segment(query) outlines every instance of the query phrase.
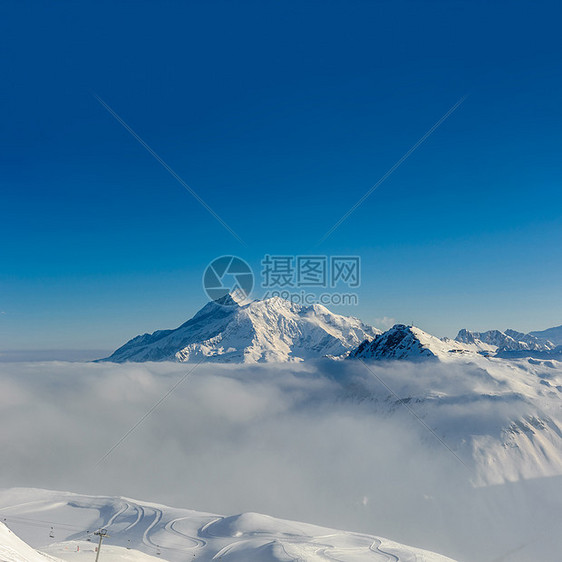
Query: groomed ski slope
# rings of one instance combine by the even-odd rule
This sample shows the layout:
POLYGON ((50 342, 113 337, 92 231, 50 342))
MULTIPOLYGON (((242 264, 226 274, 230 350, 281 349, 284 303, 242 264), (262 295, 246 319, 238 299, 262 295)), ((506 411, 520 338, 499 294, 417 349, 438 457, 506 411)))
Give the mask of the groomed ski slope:
MULTIPOLYGON (((93 542, 83 541, 69 541, 54 543, 46 548, 51 554, 34 549, 22 540, 4 524, 0 522, 0 561, 5 562, 63 562, 63 560, 90 561, 95 561, 97 544, 93 542)), ((161 558, 152 556, 139 551, 105 544, 103 548, 103 562, 155 562, 161 558)))
POLYGON ((255 513, 226 516, 175 508, 123 498, 87 496, 68 493, 25 488, 0 490, 0 518, 13 532, 3 528, 0 536, 3 546, 2 559, 8 562, 46 562, 60 559, 72 561, 93 560, 96 538, 92 533, 99 528, 106 528, 109 536, 103 543, 100 560, 111 562, 118 560, 148 562, 163 558, 172 562, 183 560, 245 562, 302 561, 338 561, 451 562, 450 558, 419 549, 405 546, 380 537, 331 529, 308 524, 279 519, 255 513), (18 540, 14 533, 20 536, 28 545, 18 540), (37 553, 34 547, 47 554, 37 553))
POLYGON ((0 559, 3 562, 60 562, 59 560, 51 556, 39 552, 34 549, 23 541, 11 530, 4 524, 4 523, 0 523, 0 559))

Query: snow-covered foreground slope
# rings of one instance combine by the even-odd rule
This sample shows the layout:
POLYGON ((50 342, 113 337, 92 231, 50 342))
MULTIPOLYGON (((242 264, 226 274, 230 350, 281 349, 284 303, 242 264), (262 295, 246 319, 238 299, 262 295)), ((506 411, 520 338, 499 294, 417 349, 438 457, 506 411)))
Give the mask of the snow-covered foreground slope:
MULTIPOLYGON (((77 540, 54 542, 45 546, 43 550, 36 550, 26 543, 7 526, 8 518, 4 517, 4 523, 0 522, 0 561, 5 562, 42 562, 85 561, 94 562, 96 555, 97 543, 77 540)), ((151 556, 137 550, 105 544, 103 548, 103 562, 155 562, 161 558, 151 556)), ((21 517, 10 527, 21 527, 26 525, 44 529, 48 527, 44 522, 38 521, 24 523, 21 517)))
POLYGON ((381 332, 355 318, 337 315, 320 305, 301 306, 277 297, 240 304, 228 297, 228 307, 211 301, 191 319, 175 330, 163 330, 133 338, 105 360, 114 362, 137 361, 135 362, 174 360, 182 362, 203 360, 209 361, 241 363, 298 361, 330 355, 340 355, 355 347, 365 339, 370 339, 381 332))
MULTIPOLYGON (((389 561, 446 562, 452 559, 375 536, 336 530, 303 523, 279 519, 255 513, 246 513, 227 517, 122 498, 88 496, 43 490, 18 488, 0 491, 0 513, 6 524, 32 545, 47 553, 69 561, 93 560, 96 536, 92 532, 99 528, 106 528, 109 536, 102 545, 101 560, 112 562, 116 560, 150 562, 158 557, 172 561, 196 560, 201 561, 220 560, 236 562, 267 562, 296 560, 315 562, 330 560, 353 561, 389 561)), ((49 558, 38 553, 5 528, 0 528, 0 553, 6 562, 48 562, 49 558)))
POLYGON ((10 529, 4 523, 0 522, 0 559, 3 562, 61 562, 55 558, 41 553, 34 549, 23 541, 10 529))

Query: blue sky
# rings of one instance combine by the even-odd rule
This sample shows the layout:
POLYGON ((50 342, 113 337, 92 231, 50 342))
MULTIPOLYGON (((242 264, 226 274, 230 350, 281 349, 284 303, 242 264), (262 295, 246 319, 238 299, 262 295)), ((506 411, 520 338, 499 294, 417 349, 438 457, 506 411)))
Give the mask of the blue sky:
POLYGON ((437 335, 454 335, 460 327, 538 329, 561 324, 562 170, 562 50, 559 39, 560 8, 555 3, 527 2, 196 2, 98 2, 3 2, 0 8, 2 128, 0 158, 1 209, 0 240, 0 349, 112 349, 137 333, 179 325, 207 301, 200 284, 204 267, 215 257, 230 253, 246 259, 257 271, 263 254, 359 254, 363 265, 360 307, 335 309, 377 324, 385 317, 415 324, 437 335), (467 99, 406 162, 319 247, 318 240, 453 104, 467 94, 467 99), (247 243, 243 247, 97 102, 94 93, 102 97, 247 243))

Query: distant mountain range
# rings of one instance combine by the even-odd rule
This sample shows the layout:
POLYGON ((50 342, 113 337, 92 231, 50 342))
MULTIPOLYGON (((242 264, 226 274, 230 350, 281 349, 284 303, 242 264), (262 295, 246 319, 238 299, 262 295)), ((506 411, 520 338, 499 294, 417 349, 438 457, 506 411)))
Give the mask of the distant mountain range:
POLYGON ((483 343, 493 347, 498 351, 504 352, 509 351, 551 351, 556 348, 556 344, 545 338, 540 338, 531 334, 526 334, 509 329, 504 332, 497 330, 492 330, 484 332, 472 332, 464 329, 459 332, 455 341, 482 346, 483 343))
POLYGON ((542 331, 538 331, 530 332, 529 336, 530 335, 535 337, 541 340, 548 340, 558 346, 562 345, 562 325, 556 327, 550 328, 542 331))
POLYGON ((120 362, 171 361, 187 362, 200 360, 229 363, 290 362, 324 357, 375 360, 401 359, 406 360, 435 359, 445 360, 459 354, 480 354, 506 358, 529 357, 562 359, 562 326, 528 334, 513 330, 477 332, 461 329, 454 340, 447 338, 437 338, 416 327, 399 324, 384 332, 357 319, 332 313, 322 305, 302 306, 277 297, 245 303, 239 301, 232 295, 227 295, 220 301, 209 302, 192 318, 174 330, 161 330, 133 338, 102 361, 120 362))

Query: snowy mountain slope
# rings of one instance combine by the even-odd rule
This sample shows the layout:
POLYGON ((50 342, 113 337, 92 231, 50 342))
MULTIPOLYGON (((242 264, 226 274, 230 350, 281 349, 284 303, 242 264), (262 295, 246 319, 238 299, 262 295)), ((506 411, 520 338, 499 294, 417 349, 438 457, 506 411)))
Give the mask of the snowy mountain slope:
POLYGON ((301 306, 277 297, 249 302, 238 301, 235 295, 226 295, 223 303, 209 302, 192 318, 175 330, 161 330, 133 338, 102 361, 120 362, 171 361, 187 362, 204 360, 217 362, 246 363, 298 361, 326 356, 342 358, 346 356, 368 359, 409 359, 438 358, 443 360, 455 353, 474 353, 494 354, 509 358, 530 356, 562 359, 562 348, 544 337, 547 332, 556 340, 562 338, 562 327, 534 334, 525 334, 514 330, 478 332, 461 329, 454 340, 436 338, 416 328, 398 324, 383 334, 379 331, 355 318, 337 315, 320 305, 301 306))
MULTIPOLYGON (((43 551, 35 550, 23 541, 4 524, 0 522, 0 559, 4 562, 38 562, 91 561, 95 559, 97 546, 97 541, 73 541, 55 542, 45 547, 43 551)), ((103 548, 103 562, 156 562, 159 558, 128 548, 105 544, 103 548)))
MULTIPOLYGON (((510 345, 519 346, 523 341, 518 333, 487 332, 481 340, 471 333, 461 330, 461 340, 439 339, 411 326, 397 325, 372 340, 364 342, 349 354, 349 358, 370 361, 404 360, 411 362, 435 360, 452 374, 459 372, 458 379, 454 382, 447 377, 424 377, 425 368, 418 368, 418 379, 408 378, 398 386, 400 367, 396 365, 392 384, 402 400, 416 404, 416 412, 424 417, 457 451, 474 472, 472 482, 479 485, 494 484, 528 478, 562 475, 562 363, 552 360, 539 360, 532 358, 515 358, 510 355, 508 361, 501 355, 490 356, 482 351, 493 353, 498 343, 505 344, 507 338, 511 339, 510 345), (464 421, 461 426, 457 420, 460 415, 464 421)), ((396 396, 390 396, 390 403, 397 403, 396 396)), ((535 345, 531 338, 528 345, 535 345)))
MULTIPOLYGON (((0 561, 5 562, 33 562, 94 561, 96 556, 97 542, 81 541, 73 541, 55 542, 46 546, 43 551, 34 549, 22 540, 4 524, 0 522, 0 561)), ((156 562, 159 558, 130 548, 120 547, 104 544, 103 549, 103 562, 156 562)))
POLYGON ((469 331, 465 329, 460 330, 454 341, 448 338, 437 338, 416 327, 396 324, 392 328, 370 340, 362 342, 357 348, 349 352, 348 357, 355 358, 379 360, 396 359, 408 360, 435 359, 445 361, 456 355, 462 354, 470 356, 475 354, 494 355, 506 358, 528 357, 533 356, 558 359, 562 359, 561 350, 548 340, 541 340, 529 334, 525 334, 511 330, 504 332, 493 330, 481 333, 469 331))
POLYGON ((351 359, 377 360, 398 359, 413 361, 423 359, 435 359, 448 360, 453 354, 464 353, 469 353, 474 350, 470 347, 449 339, 442 340, 423 331, 417 327, 396 324, 389 330, 377 336, 372 340, 367 340, 361 343, 356 349, 351 351, 348 356, 351 359))
MULTIPOLYGON (((558 345, 544 337, 537 337, 531 333, 527 334, 508 329, 503 332, 499 330, 490 330, 486 332, 472 332, 462 328, 455 339, 459 342, 472 346, 481 353, 490 354, 507 359, 534 357, 540 359, 551 359, 562 360, 562 345, 558 345)), ((550 332, 556 339, 556 329, 550 332)))
MULTIPOLYGON (((562 475, 562 363, 554 361, 538 361, 531 358, 506 360, 496 357, 483 357, 476 355, 455 358, 452 363, 469 360, 473 367, 463 369, 469 376, 469 380, 462 381, 455 392, 442 393, 439 398, 439 410, 450 414, 438 420, 442 433, 457 444, 459 452, 466 455, 474 469, 475 475, 471 480, 478 485, 497 484, 527 479, 562 475)), ((433 414, 428 412, 428 420, 433 414)))
POLYGON ((367 361, 382 361, 384 376, 395 392, 382 407, 402 402, 416 404, 415 409, 457 452, 474 473, 470 480, 478 486, 532 478, 562 475, 562 363, 554 360, 540 360, 530 357, 522 358, 482 355, 482 342, 464 343, 446 339, 440 340, 414 327, 397 325, 370 342, 365 342, 349 354, 349 358, 367 361), (406 364, 422 360, 437 360, 441 367, 416 367, 417 377, 402 376, 414 370, 406 364), (406 360, 404 367, 387 362, 395 359, 406 360))
MULTIPOLYGON (((308 561, 345 560, 443 562, 452 560, 443 556, 403 545, 378 537, 320 527, 314 525, 278 519, 255 513, 248 513, 226 517, 121 498, 88 496, 34 489, 19 488, 0 491, 0 510, 8 525, 17 531, 26 541, 66 560, 91 560, 93 553, 92 530, 103 527, 107 529, 109 536, 102 547, 102 558, 111 561, 116 552, 121 553, 123 560, 132 559, 149 562, 156 556, 171 562, 189 560, 209 561, 217 559, 234 562, 268 562, 298 560, 308 561), (50 525, 58 539, 52 539, 49 535, 50 525), (132 558, 127 555, 141 550, 140 556, 132 558)), ((38 558, 11 558, 6 562, 46 562, 46 557, 38 558)), ((31 547, 24 545, 27 553, 39 556, 31 547)))
POLYGON ((373 337, 380 332, 355 318, 334 314, 321 305, 301 306, 277 297, 243 304, 236 302, 229 297, 228 307, 211 301, 192 318, 175 330, 163 330, 135 337, 104 360, 115 362, 134 361, 139 362, 173 360, 183 362, 200 360, 241 363, 298 361, 329 355, 340 355, 355 347, 362 341, 373 337))
POLYGON ((557 346, 562 345, 562 325, 559 326, 540 331, 532 331, 529 335, 533 336, 542 341, 547 340, 553 343, 557 346))
POLYGON ((486 351, 486 346, 490 346, 495 352, 510 352, 527 351, 548 352, 552 350, 556 347, 554 343, 545 339, 540 339, 531 334, 526 334, 509 329, 504 332, 497 330, 491 330, 484 332, 473 332, 465 329, 461 329, 455 339, 456 341, 468 344, 473 344, 486 351))
POLYGON ((0 522, 0 559, 3 562, 62 562, 51 556, 46 555, 34 549, 23 541, 3 523, 0 522))
MULTIPOLYGON (((60 560, 71 562, 91 562, 95 561, 97 545, 97 541, 64 541, 54 543, 43 548, 43 552, 50 557, 56 556, 60 560)), ((104 562, 157 562, 162 557, 147 554, 135 549, 107 544, 109 540, 105 539, 100 555, 100 559, 104 562)))

